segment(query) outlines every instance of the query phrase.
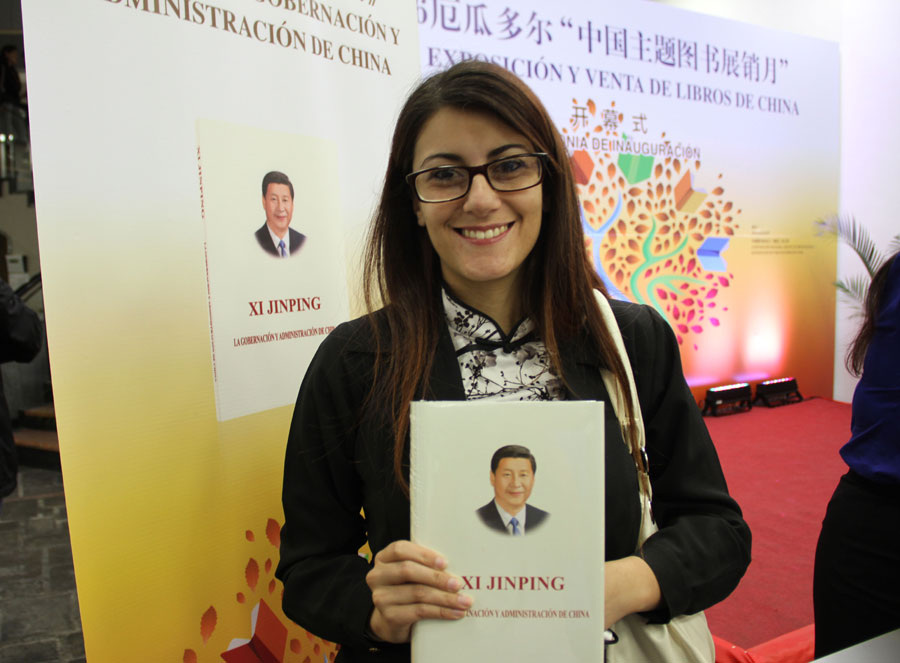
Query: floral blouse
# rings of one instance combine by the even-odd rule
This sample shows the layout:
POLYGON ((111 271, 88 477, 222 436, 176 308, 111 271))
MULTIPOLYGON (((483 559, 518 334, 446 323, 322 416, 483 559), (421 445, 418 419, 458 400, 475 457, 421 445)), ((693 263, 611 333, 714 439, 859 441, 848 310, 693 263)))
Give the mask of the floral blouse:
POLYGON ((442 295, 445 314, 460 369, 467 400, 487 399, 500 400, 561 400, 565 397, 562 383, 552 370, 549 357, 543 342, 538 339, 534 321, 524 318, 506 335, 490 317, 465 305, 444 289, 442 295))

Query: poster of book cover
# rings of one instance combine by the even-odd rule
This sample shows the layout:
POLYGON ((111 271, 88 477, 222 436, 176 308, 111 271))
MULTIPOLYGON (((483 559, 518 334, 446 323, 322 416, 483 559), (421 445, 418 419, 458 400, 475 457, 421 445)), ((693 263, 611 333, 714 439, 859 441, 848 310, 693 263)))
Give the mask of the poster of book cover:
POLYGON ((457 621, 424 620, 413 627, 413 661, 432 663, 485 660, 516 660, 524 663, 553 660, 602 661, 604 526, 604 479, 603 404, 596 402, 416 402, 411 410, 411 540, 440 552, 449 562, 448 571, 463 578, 462 592, 475 599, 466 617, 457 621))
POLYGON ((303 370, 323 337, 348 316, 342 228, 339 209, 337 156, 333 145, 318 137, 288 134, 201 118, 196 122, 199 192, 204 230, 211 345, 218 421, 222 421, 294 403, 303 370))

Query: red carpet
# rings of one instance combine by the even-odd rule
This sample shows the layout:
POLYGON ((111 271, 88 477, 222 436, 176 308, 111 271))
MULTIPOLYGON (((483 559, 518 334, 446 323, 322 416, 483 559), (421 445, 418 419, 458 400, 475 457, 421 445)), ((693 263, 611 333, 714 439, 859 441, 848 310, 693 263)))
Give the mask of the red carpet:
POLYGON ((717 449, 731 493, 741 506, 753 533, 753 560, 741 584, 728 599, 706 612, 712 634, 747 649, 813 623, 812 584, 815 547, 827 503, 840 477, 847 469, 837 452, 849 437, 850 405, 821 399, 813 399, 772 409, 760 405, 748 412, 705 419, 717 449))

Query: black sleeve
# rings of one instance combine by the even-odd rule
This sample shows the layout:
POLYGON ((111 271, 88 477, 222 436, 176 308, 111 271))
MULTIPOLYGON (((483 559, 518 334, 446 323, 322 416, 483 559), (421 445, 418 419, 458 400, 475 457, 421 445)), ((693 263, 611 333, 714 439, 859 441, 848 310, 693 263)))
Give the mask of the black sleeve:
POLYGON ((718 457, 699 410, 684 379, 677 342, 669 324, 651 307, 635 307, 632 319, 620 323, 634 371, 646 432, 655 519, 660 529, 644 543, 642 555, 656 575, 663 597, 661 608, 646 614, 653 621, 665 621, 673 616, 697 612, 719 602, 734 590, 750 562, 751 534, 738 505, 729 495, 718 457))
POLYGON ((366 540, 366 525, 360 513, 362 504, 362 482, 355 469, 356 426, 366 390, 352 388, 360 385, 359 367, 347 358, 345 329, 341 325, 324 341, 310 364, 300 389, 287 442, 283 489, 284 525, 281 532, 280 557, 276 575, 284 584, 283 611, 295 622, 322 638, 349 646, 366 646, 370 644, 364 635, 373 603, 365 578, 370 564, 357 553, 366 540))
POLYGON ((16 361, 21 362, 27 362, 36 356, 42 345, 42 329, 40 319, 35 312, 23 304, 6 282, 0 280, 0 362, 16 361))

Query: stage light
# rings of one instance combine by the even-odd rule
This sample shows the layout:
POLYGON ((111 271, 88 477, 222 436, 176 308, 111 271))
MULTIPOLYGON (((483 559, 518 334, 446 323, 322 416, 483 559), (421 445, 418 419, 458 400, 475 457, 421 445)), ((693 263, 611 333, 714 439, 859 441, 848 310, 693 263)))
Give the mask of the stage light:
POLYGON ((764 381, 758 384, 756 388, 756 395, 754 402, 762 400, 765 405, 769 407, 773 407, 802 401, 803 398, 799 391, 796 379, 792 377, 784 377, 786 378, 773 379, 764 381))
POLYGON ((711 414, 715 415, 747 411, 752 408, 752 392, 749 383, 737 383, 708 389, 704 401, 703 415, 711 414))

